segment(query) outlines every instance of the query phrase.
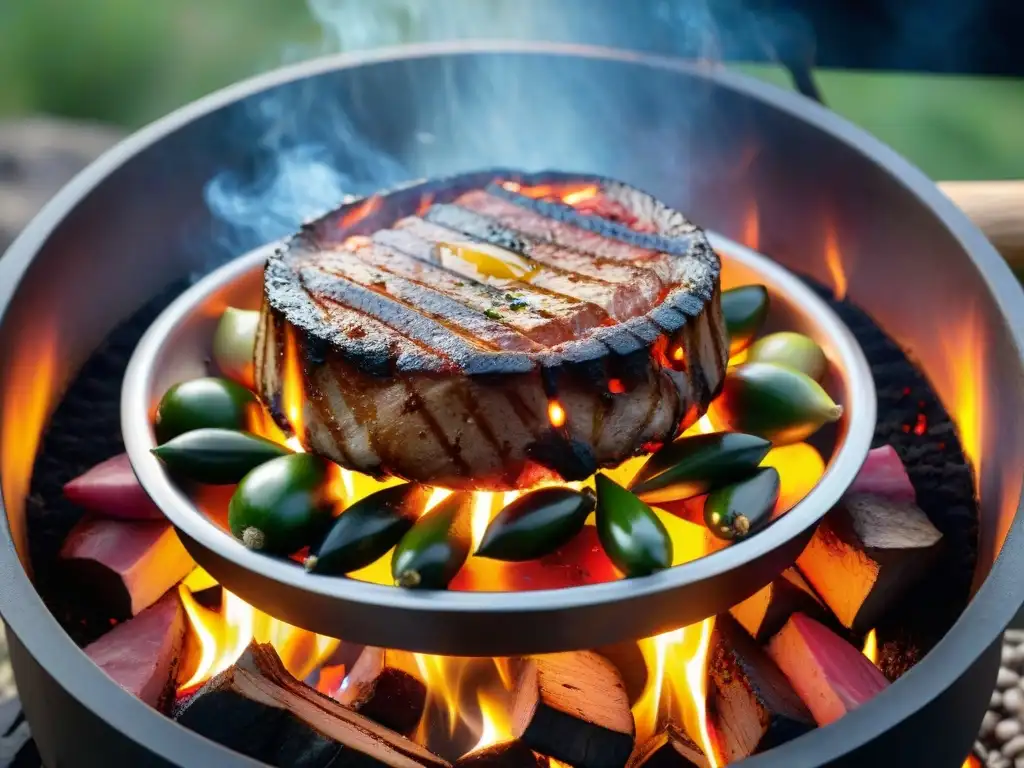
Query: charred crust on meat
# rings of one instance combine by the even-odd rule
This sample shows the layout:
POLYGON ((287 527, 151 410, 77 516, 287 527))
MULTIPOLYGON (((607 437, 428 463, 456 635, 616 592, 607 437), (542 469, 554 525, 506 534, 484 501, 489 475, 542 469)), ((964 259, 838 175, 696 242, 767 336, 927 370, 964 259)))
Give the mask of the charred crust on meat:
POLYGON ((532 462, 572 481, 644 451, 644 445, 670 440, 706 409, 712 389, 720 388, 727 362, 725 340, 702 336, 724 333, 718 299, 719 262, 702 231, 683 216, 644 192, 598 176, 550 172, 531 174, 499 169, 406 184, 370 197, 350 199, 333 212, 307 224, 269 258, 265 269, 263 319, 271 333, 257 349, 258 388, 277 422, 287 427, 281 403, 284 328, 295 332, 308 399, 318 399, 305 447, 360 472, 384 472, 448 487, 513 488, 532 462), (455 238, 498 246, 528 260, 532 270, 527 278, 475 279, 461 266, 445 263, 435 244, 455 238), (595 186, 598 206, 611 199, 609 213, 521 195, 515 189, 551 184, 595 186), (557 398, 565 410, 565 425, 552 431, 547 408, 557 398), (667 340, 683 343, 686 365, 665 356, 667 340), (383 411, 366 412, 366 403, 378 404, 383 411), (404 387, 422 394, 408 400, 404 387))
POLYGON ((550 429, 527 447, 527 454, 534 462, 559 474, 564 480, 569 482, 585 480, 597 471, 598 465, 592 449, 589 445, 568 437, 558 429, 550 429))

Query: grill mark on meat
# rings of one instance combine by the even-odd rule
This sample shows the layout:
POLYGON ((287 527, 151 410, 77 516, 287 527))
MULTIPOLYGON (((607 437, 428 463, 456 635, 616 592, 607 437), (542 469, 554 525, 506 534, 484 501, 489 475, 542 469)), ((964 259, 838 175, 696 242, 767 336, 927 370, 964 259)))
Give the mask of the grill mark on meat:
POLYGON ((307 292, 364 314, 387 326, 393 331, 435 353, 440 354, 457 364, 459 368, 466 369, 472 357, 477 364, 477 372, 484 373, 491 367, 506 373, 529 371, 534 365, 523 352, 504 351, 499 355, 477 338, 466 335, 396 301, 350 281, 327 279, 324 275, 310 268, 301 268, 298 274, 307 292))
POLYGON ((644 434, 658 409, 661 398, 661 376, 655 373, 653 385, 650 388, 650 394, 646 412, 642 422, 636 430, 630 435, 629 439, 625 441, 625 445, 637 445, 644 434))
POLYGON ((677 282, 674 260, 670 255, 609 238, 595 232, 547 217, 513 201, 511 194, 507 197, 481 190, 475 190, 458 197, 455 201, 457 205, 504 221, 511 227, 554 244, 566 247, 574 247, 609 260, 644 265, 653 270, 663 282, 672 283, 677 282))
POLYGON ((457 466, 459 473, 470 476, 469 466, 464 459, 459 444, 453 445, 449 440, 443 427, 427 406, 419 392, 407 378, 401 378, 400 380, 407 395, 408 401, 412 407, 411 411, 417 413, 423 418, 438 444, 443 447, 450 461, 457 466))
POLYGON ((367 288, 371 291, 433 318, 449 329, 495 350, 527 351, 541 349, 541 346, 513 328, 493 320, 482 313, 438 291, 387 273, 364 264, 354 259, 348 262, 332 255, 332 259, 322 261, 307 268, 312 269, 367 288))
POLYGON ((345 465, 352 466, 356 464, 354 458, 347 448, 347 437, 341 429, 333 412, 324 401, 325 397, 321 393, 317 392, 307 398, 317 415, 320 422, 326 426, 337 449, 345 465))
POLYGON ((459 396, 463 405, 484 438, 491 446, 499 458, 504 469, 503 478, 506 482, 513 482, 515 478, 509 475, 510 470, 508 462, 509 455, 509 447, 496 434, 476 399, 465 384, 459 388, 459 396))
POLYGON ((605 258, 564 244, 555 244, 518 231, 501 221, 455 205, 433 205, 424 217, 428 221, 448 228, 475 239, 521 254, 539 264, 544 269, 566 275, 580 275, 607 286, 608 304, 601 304, 616 320, 623 321, 645 313, 664 296, 668 289, 654 271, 634 264, 605 258))
MULTIPOLYGON (((593 305, 604 315, 604 322, 612 322, 609 316, 614 311, 616 286, 553 267, 543 266, 526 282, 516 281, 518 291, 543 291, 563 299, 570 298, 593 305)), ((473 238, 453 229, 417 217, 409 217, 396 223, 395 228, 406 230, 431 243, 474 240, 473 238)), ((499 279, 500 284, 507 282, 499 279)), ((521 251, 517 251, 521 255, 525 255, 521 251)))
MULTIPOLYGON (((604 309, 597 305, 572 296, 558 293, 540 286, 515 280, 501 281, 501 290, 514 292, 536 308, 566 321, 575 339, 590 329, 608 322, 609 318, 604 309)), ((373 241, 387 246, 418 260, 446 269, 440 264, 434 248, 436 240, 464 238, 420 219, 406 219, 396 223, 395 229, 379 231, 373 235, 373 241), (436 235, 435 239, 422 236, 427 233, 436 235)), ((448 269, 463 280, 492 289, 496 287, 480 281, 473 277, 448 269)))
MULTIPOLYGON (((484 312, 491 308, 508 304, 507 293, 487 284, 472 280, 439 264, 415 258, 392 247, 372 242, 364 244, 349 245, 349 250, 340 251, 381 271, 389 273, 448 297, 471 309, 484 312)), ((557 313, 538 305, 533 296, 524 296, 515 310, 498 320, 541 345, 551 347, 575 337, 571 325, 557 313)))

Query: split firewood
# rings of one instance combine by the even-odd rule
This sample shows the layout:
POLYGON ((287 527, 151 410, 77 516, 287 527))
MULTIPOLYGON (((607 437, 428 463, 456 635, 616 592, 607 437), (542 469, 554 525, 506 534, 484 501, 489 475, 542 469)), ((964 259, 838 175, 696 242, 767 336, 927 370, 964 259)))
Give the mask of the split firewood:
POLYGON ((789 568, 781 573, 777 579, 747 599, 731 608, 729 613, 757 640, 762 643, 778 632, 792 614, 802 612, 826 623, 836 623, 830 611, 826 608, 796 568, 789 568))
POLYGON ((513 734, 530 749, 578 768, 621 768, 626 762, 634 746, 635 728, 624 684, 613 664, 597 653, 586 651, 553 654, 531 657, 522 664, 517 683, 517 695, 512 715, 513 734))
POLYGON ((106 610, 111 618, 121 620, 138 614, 151 605, 195 568, 195 563, 180 542, 173 528, 165 522, 112 520, 97 518, 85 518, 74 527, 63 544, 60 554, 66 572, 69 589, 106 610))
POLYGON ((536 754, 519 740, 512 740, 467 753, 458 759, 454 764, 455 768, 547 768, 549 762, 546 757, 536 754))
POLYGON ((594 649, 594 651, 609 660, 614 665, 623 681, 630 705, 631 707, 640 699, 646 686, 648 674, 647 664, 642 652, 636 641, 621 641, 621 642, 594 649))
POLYGON ((815 728, 811 713, 790 685, 786 677, 767 654, 731 616, 724 614, 716 618, 709 659, 708 716, 715 734, 718 748, 728 764, 784 743, 815 728))
POLYGON ((801 614, 795 614, 769 643, 768 652, 785 674, 802 700, 806 703, 818 724, 824 726, 863 704, 888 686, 888 681, 872 662, 857 649, 814 620, 801 614))
POLYGON ((797 560, 798 567, 843 625, 858 635, 863 635, 877 624, 886 611, 926 574, 939 555, 942 535, 915 504, 887 500, 877 496, 848 496, 821 521, 811 541, 797 560))
POLYGON ((638 747, 630 759, 627 768, 710 768, 710 764, 701 748, 679 727, 669 724, 661 731, 638 747))
POLYGON ((185 636, 186 625, 184 611, 177 594, 170 592, 137 616, 120 624, 85 649, 85 653, 109 676, 124 689, 152 707, 163 710, 171 698, 185 636))
POLYGON ((866 495, 880 496, 895 502, 916 503, 916 493, 907 473, 904 465, 892 445, 886 445, 870 450, 862 467, 846 492, 849 496, 866 495))
POLYGON ((68 482, 63 489, 66 498, 92 512, 105 517, 130 520, 165 520, 165 516, 142 487, 135 475, 127 454, 120 454, 93 467, 82 475, 68 482))
POLYGON ((332 694, 332 698, 378 723, 399 733, 409 735, 416 727, 423 713, 426 701, 426 686, 415 674, 415 663, 405 652, 366 647, 348 674, 346 687, 332 694))
POLYGON ((417 744, 326 697, 292 677, 284 668, 272 646, 253 642, 233 666, 207 682, 175 715, 179 723, 236 751, 274 766, 293 768, 324 768, 341 765, 365 768, 372 766, 447 768, 448 763, 417 744))

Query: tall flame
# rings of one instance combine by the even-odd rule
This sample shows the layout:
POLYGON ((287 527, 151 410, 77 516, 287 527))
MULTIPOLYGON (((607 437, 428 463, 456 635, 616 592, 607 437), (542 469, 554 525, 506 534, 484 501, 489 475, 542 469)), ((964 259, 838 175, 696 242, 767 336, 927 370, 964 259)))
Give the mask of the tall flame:
POLYGON ((682 726, 691 737, 700 744, 711 767, 716 768, 721 764, 707 717, 707 661, 714 625, 713 617, 698 623, 643 640, 639 644, 648 667, 648 682, 640 698, 633 708, 638 744, 653 736, 666 721, 673 721, 682 726))
POLYGON ((866 637, 862 652, 864 656, 877 666, 878 660, 878 650, 876 630, 871 628, 866 637))
POLYGON ((193 671, 189 678, 178 686, 179 694, 187 693, 228 668, 240 657, 252 640, 273 645, 287 670, 300 680, 311 674, 340 645, 338 640, 299 629, 259 611, 229 591, 224 590, 220 612, 213 611, 198 604, 189 589, 182 583, 179 591, 197 648, 195 653, 187 654, 186 661, 191 662, 193 671))

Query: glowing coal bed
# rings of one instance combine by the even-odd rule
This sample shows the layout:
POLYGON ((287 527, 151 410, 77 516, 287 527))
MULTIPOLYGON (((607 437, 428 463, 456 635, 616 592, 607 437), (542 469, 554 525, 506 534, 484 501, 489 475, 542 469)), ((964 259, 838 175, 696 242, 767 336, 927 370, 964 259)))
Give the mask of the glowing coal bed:
MULTIPOLYGON (((63 484, 120 450, 119 387, 128 358, 141 335, 175 292, 155 302, 116 331, 83 370, 54 416, 37 463, 29 511, 30 541, 38 588, 66 630, 121 685, 199 733, 273 765, 325 766, 336 760, 392 765, 662 765, 725 765, 764 751, 842 716, 900 677, 940 639, 966 604, 976 553, 976 514, 972 483, 955 431, 921 374, 865 315, 837 298, 825 298, 855 333, 871 364, 880 403, 872 454, 841 504, 827 516, 804 554, 772 584, 718 616, 653 637, 581 651, 523 657, 467 658, 367 647, 307 631, 273 618, 222 587, 193 563, 164 521, 128 519, 156 515, 118 461, 107 465, 106 484, 65 494, 63 484), (104 542, 143 541, 136 559, 103 551, 104 542), (914 520, 911 532, 877 528, 879 513, 914 520), (109 489, 139 505, 111 512, 109 489)), ((770 461, 780 472, 783 487, 775 513, 783 513, 803 497, 820 476, 830 453, 804 443, 773 449, 770 461)), ((534 588, 580 586, 598 574, 621 578, 595 540, 566 560, 533 569, 534 588)), ((709 535, 688 503, 657 512, 671 533, 677 556, 692 560, 725 543, 709 535)), ((507 565, 472 557, 450 589, 509 589, 507 565)), ((478 543, 488 522, 515 492, 476 495, 473 505, 473 540, 478 543)), ((232 487, 203 487, 195 499, 211 520, 223 522, 232 487)), ((378 488, 373 479, 348 471, 338 476, 338 492, 346 506, 378 488)), ((392 579, 384 558, 354 577, 383 584, 392 579)), ((611 472, 626 486, 644 457, 611 472)), ((716 427, 705 417, 688 430, 700 434, 716 427)), ((266 422, 267 433, 286 440, 266 422)))

